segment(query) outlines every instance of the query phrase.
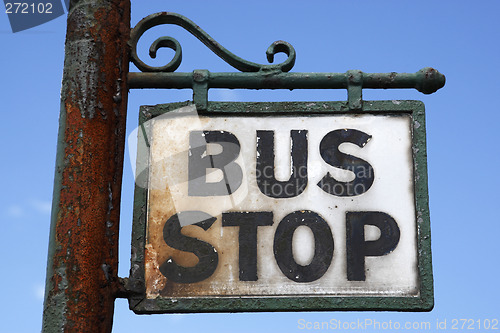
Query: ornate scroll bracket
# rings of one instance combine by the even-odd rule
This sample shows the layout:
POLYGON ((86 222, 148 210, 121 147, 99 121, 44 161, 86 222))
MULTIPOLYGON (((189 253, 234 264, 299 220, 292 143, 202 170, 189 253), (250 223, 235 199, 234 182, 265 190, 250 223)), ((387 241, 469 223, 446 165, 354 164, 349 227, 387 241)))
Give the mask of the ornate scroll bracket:
POLYGON ((445 76, 433 68, 427 67, 415 73, 365 73, 358 70, 350 70, 345 73, 286 73, 292 69, 295 62, 296 54, 294 49, 289 43, 282 41, 274 42, 266 52, 268 61, 272 63, 276 53, 284 53, 289 56, 285 61, 279 64, 260 64, 247 61, 233 54, 223 47, 192 21, 179 14, 163 12, 150 15, 140 21, 132 31, 129 43, 131 50, 131 60, 142 73, 128 73, 128 84, 130 89, 143 88, 181 89, 186 88, 193 89, 193 100, 199 110, 207 111, 208 107, 208 90, 212 88, 251 89, 347 89, 348 95, 346 106, 350 111, 359 111, 363 109, 362 90, 366 88, 375 89, 413 88, 425 94, 430 94, 445 86, 445 76), (185 29, 199 39, 211 50, 231 66, 244 73, 237 72, 213 73, 206 70, 197 70, 185 73, 174 72, 180 65, 182 58, 182 50, 179 42, 171 37, 161 37, 154 41, 149 50, 150 57, 155 58, 159 48, 166 47, 175 51, 175 55, 167 65, 158 67, 148 66, 137 56, 137 44, 142 35, 151 28, 163 24, 170 24, 177 25, 185 29))
POLYGON ((291 70, 295 62, 296 54, 293 46, 284 41, 276 41, 266 50, 267 60, 271 63, 274 61, 274 55, 278 53, 285 53, 288 57, 285 61, 279 64, 260 64, 245 60, 228 51, 203 30, 190 20, 179 14, 167 12, 163 12, 150 15, 140 21, 131 32, 131 37, 129 43, 131 50, 131 59, 138 69, 144 72, 173 72, 178 68, 182 60, 182 49, 180 43, 175 39, 169 36, 161 37, 154 41, 150 47, 149 52, 150 58, 155 58, 158 50, 163 47, 169 48, 175 51, 175 54, 171 61, 166 65, 158 67, 150 66, 143 62, 137 55, 137 44, 142 35, 148 30, 156 26, 164 24, 170 24, 177 25, 185 29, 202 42, 211 50, 222 59, 234 68, 243 72, 287 72, 291 70))

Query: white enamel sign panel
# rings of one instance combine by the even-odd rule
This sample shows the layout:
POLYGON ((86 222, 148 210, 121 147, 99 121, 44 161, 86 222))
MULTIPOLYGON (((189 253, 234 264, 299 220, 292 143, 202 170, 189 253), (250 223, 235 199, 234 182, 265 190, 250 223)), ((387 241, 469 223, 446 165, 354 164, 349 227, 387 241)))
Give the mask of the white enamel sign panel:
POLYGON ((193 107, 188 107, 148 120, 139 131, 139 141, 148 144, 148 166, 136 171, 147 175, 146 235, 144 245, 144 276, 147 299, 165 298, 244 297, 326 296, 341 297, 417 297, 420 291, 418 261, 417 222, 412 141, 413 119, 410 113, 394 114, 389 113, 296 115, 234 115, 230 113, 215 116, 197 115, 193 107))

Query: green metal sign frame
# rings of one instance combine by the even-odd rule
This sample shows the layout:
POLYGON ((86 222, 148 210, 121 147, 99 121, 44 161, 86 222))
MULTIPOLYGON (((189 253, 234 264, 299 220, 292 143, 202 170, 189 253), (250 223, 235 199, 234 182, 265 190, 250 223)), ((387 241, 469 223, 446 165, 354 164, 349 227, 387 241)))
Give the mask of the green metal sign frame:
MULTIPOLYGON (((409 311, 430 311, 434 305, 431 254, 430 226, 428 202, 425 119, 424 104, 419 101, 364 101, 362 110, 355 112, 349 109, 349 102, 209 102, 207 110, 198 113, 203 116, 241 117, 250 116, 302 116, 370 114, 374 115, 409 116, 411 120, 415 209, 417 225, 417 241, 419 292, 417 296, 394 297, 390 296, 309 296, 304 297, 246 296, 234 296, 179 298, 172 299, 161 297, 150 299, 146 298, 145 281, 145 256, 148 189, 147 188, 148 175, 147 171, 138 179, 135 191, 131 270, 128 282, 130 308, 138 314, 180 312, 232 312, 255 311, 319 311, 342 310, 386 310, 409 311)), ((170 111, 192 104, 192 102, 183 102, 141 107, 139 123, 142 130, 147 131, 143 126, 146 122, 170 111)), ((137 170, 148 170, 149 156, 149 149, 138 149, 137 170)))

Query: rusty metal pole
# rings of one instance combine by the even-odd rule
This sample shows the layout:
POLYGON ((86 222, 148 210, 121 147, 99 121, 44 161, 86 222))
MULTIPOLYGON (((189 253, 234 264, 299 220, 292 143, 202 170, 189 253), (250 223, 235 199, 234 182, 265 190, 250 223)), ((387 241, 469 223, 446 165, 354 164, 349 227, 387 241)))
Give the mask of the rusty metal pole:
POLYGON ((111 332, 115 299, 120 290, 118 278, 118 240, 121 187, 127 104, 128 42, 130 31, 130 0, 72 0, 69 8, 61 102, 60 119, 52 211, 42 332, 111 332))

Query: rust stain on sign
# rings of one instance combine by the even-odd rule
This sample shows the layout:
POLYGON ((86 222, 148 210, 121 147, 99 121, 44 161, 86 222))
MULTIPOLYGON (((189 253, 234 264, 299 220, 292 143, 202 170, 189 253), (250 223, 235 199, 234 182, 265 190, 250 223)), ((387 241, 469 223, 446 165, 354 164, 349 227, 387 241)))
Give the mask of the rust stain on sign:
POLYGON ((166 278, 161 274, 159 270, 158 257, 158 253, 156 252, 151 244, 147 244, 145 250, 145 268, 147 279, 146 278, 147 292, 147 298, 154 298, 158 296, 160 292, 165 286, 166 282, 166 278))

